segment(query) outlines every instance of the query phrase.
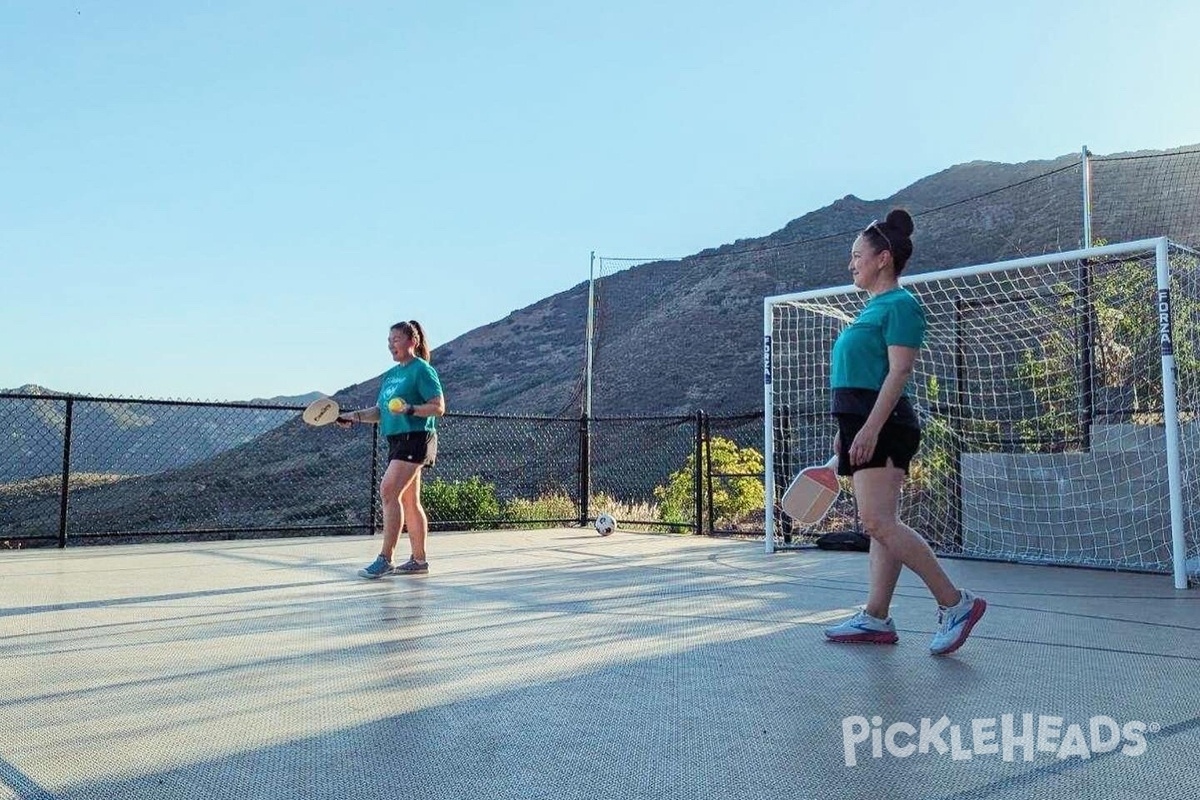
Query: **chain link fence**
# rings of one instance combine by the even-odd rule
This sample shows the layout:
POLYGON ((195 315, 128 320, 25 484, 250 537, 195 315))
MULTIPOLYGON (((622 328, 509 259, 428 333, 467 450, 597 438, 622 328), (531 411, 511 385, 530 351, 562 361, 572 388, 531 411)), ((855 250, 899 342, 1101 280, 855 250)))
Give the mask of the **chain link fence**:
MULTIPOLYGON (((0 548, 57 544, 328 534, 370 533, 383 526, 378 486, 387 465, 387 445, 374 426, 309 428, 299 419, 303 406, 219 403, 7 393, 0 394, 0 427, 6 443, 0 453, 0 548)), ((433 530, 587 525, 598 513, 612 513, 626 529, 708 531, 703 469, 712 462, 702 454, 712 419, 700 412, 687 416, 583 419, 579 418, 450 414, 440 420, 438 464, 423 475, 422 496, 433 530)), ((763 504, 760 479, 756 504, 763 504)))
MULTIPOLYGON (((479 414, 448 414, 438 421, 438 454, 436 466, 423 472, 422 498, 432 530, 496 528, 502 526, 568 525, 579 520, 579 419, 551 417, 492 416, 479 414)), ((387 443, 381 439, 375 453, 375 473, 381 476, 387 465, 387 443)), ((383 528, 382 507, 375 502, 375 528, 383 528)))
POLYGON ((699 424, 700 414, 687 416, 656 417, 646 416, 624 418, 603 417, 592 420, 590 434, 585 440, 590 442, 591 488, 587 508, 581 510, 584 517, 608 512, 625 526, 654 527, 666 530, 695 528, 697 518, 695 473, 697 462, 694 455, 702 431, 699 424))
POLYGON ((24 544, 73 541, 124 540, 149 535, 199 537, 246 531, 269 533, 363 530, 371 518, 371 483, 361 466, 369 464, 374 441, 369 429, 341 430, 303 426, 295 406, 38 395, 4 394, 0 396, 0 428, 7 442, 0 454, 0 540, 24 544))

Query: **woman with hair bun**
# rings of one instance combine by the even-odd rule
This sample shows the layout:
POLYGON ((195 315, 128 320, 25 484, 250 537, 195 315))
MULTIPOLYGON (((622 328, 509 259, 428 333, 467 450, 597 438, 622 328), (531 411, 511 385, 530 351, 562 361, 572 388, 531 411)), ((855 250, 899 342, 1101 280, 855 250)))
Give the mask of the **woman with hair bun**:
POLYGON ((901 487, 920 444, 920 423, 905 390, 925 334, 925 314, 918 300, 897 282, 912 253, 913 219, 904 209, 893 209, 884 221, 872 221, 857 237, 852 247, 849 269, 855 286, 870 296, 856 320, 842 331, 833 346, 831 361, 832 412, 839 428, 834 440, 839 475, 851 477, 859 514, 869 541, 869 591, 865 608, 849 619, 824 631, 827 638, 836 642, 896 643, 899 636, 888 611, 902 566, 920 575, 939 605, 938 628, 930 644, 931 653, 944 656, 960 648, 986 609, 986 600, 954 586, 925 539, 898 518, 901 487))

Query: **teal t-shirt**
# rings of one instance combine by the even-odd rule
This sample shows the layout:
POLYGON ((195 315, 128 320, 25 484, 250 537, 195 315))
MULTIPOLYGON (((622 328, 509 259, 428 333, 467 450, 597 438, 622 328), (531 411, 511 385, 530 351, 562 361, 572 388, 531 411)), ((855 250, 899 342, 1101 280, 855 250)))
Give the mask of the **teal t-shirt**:
POLYGON ((380 411, 380 432, 386 436, 424 431, 431 432, 437 430, 435 417, 421 417, 392 413, 387 406, 392 398, 399 397, 408 405, 420 405, 442 394, 442 387, 436 370, 426 360, 415 358, 406 364, 394 366, 383 375, 377 400, 377 406, 380 411))
POLYGON ((923 344, 926 325, 924 312, 918 300, 907 290, 899 287, 870 298, 855 321, 841 332, 832 349, 830 384, 831 389, 864 389, 879 392, 889 370, 888 346, 901 346, 919 349, 923 344))

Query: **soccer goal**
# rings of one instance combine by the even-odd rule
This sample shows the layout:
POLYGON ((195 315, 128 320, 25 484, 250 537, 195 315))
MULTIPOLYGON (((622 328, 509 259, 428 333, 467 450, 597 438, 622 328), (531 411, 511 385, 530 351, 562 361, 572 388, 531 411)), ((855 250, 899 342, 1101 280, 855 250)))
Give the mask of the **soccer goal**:
MULTIPOLYGON (((909 387, 923 425, 922 445, 902 499, 902 516, 942 554, 1171 573, 1178 589, 1200 574, 1196 503, 1200 476, 1200 254, 1160 238, 902 277, 901 283, 919 298, 927 314, 927 336, 909 387)), ((851 285, 764 299, 766 550, 805 545, 823 531, 852 528, 857 522, 848 492, 818 526, 804 529, 779 511, 778 496, 800 468, 827 460, 835 431, 829 413, 829 353, 839 331, 854 318, 867 296, 851 285)))

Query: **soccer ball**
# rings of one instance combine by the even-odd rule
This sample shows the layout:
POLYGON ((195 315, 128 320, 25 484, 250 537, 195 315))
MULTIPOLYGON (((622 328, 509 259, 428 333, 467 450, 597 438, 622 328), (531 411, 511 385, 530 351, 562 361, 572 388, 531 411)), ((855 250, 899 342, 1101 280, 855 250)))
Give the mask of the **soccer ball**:
POLYGON ((617 527, 617 523, 614 517, 604 512, 598 516, 595 522, 595 527, 598 533, 602 536, 607 536, 614 532, 617 527))

